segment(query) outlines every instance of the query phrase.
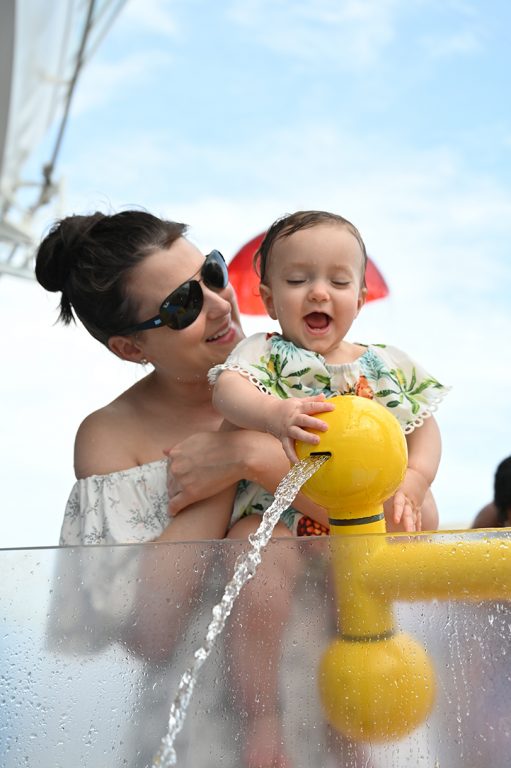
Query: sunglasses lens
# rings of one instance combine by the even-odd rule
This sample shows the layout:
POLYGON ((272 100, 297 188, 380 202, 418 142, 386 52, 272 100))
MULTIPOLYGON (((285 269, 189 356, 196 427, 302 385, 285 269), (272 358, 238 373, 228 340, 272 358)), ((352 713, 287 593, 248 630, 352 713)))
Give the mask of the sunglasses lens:
POLYGON ((162 320, 166 325, 174 330, 180 330, 185 328, 192 324, 200 314, 203 304, 203 294, 200 284, 195 280, 190 280, 180 286, 167 297, 160 307, 160 316, 162 320))
MULTIPOLYGON (((164 324, 174 330, 181 330, 192 324, 198 317, 202 309, 204 297, 200 283, 196 280, 189 280, 181 285, 167 297, 161 306, 159 316, 164 324)), ((201 278, 206 286, 211 289, 218 290, 224 289, 228 284, 228 274, 227 267, 221 253, 215 250, 208 255, 201 271, 201 278)))
POLYGON ((214 249, 207 257, 201 273, 202 278, 206 286, 211 289, 218 290, 226 288, 228 284, 228 272, 226 263, 221 253, 214 249))

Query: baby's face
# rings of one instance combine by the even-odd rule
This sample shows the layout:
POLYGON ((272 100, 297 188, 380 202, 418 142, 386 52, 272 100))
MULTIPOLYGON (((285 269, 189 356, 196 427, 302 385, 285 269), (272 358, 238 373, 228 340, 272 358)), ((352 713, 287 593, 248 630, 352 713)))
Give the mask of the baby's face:
POLYGON ((351 326, 365 300, 363 252, 357 238, 343 225, 335 223, 322 223, 277 240, 271 251, 267 272, 266 285, 261 285, 261 294, 271 317, 279 321, 284 336, 297 345, 318 352, 326 357, 340 345, 351 326))

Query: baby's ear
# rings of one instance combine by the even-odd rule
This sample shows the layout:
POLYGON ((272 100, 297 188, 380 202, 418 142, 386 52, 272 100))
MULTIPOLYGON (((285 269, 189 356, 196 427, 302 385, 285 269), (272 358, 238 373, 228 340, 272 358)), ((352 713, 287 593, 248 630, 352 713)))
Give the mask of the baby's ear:
POLYGON ((357 313, 358 313, 366 302, 367 294, 367 289, 368 288, 364 287, 360 289, 357 305, 357 313))
POLYGON ((260 283, 259 288, 260 295, 265 307, 268 314, 272 319, 276 320, 277 316, 275 310, 271 288, 267 284, 260 283))
POLYGON ((139 363, 144 359, 144 355, 142 349, 133 336, 111 336, 108 341, 108 349, 121 359, 132 362, 139 363))

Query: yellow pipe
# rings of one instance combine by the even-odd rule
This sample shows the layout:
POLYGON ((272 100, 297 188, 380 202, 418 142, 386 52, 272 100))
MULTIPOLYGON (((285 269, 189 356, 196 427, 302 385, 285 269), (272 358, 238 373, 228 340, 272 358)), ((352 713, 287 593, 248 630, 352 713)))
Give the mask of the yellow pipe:
POLYGON ((386 538, 378 536, 356 536, 360 528, 364 533, 378 533, 385 530, 385 524, 383 519, 369 524, 353 525, 340 528, 332 525, 331 532, 335 539, 331 539, 331 554, 334 565, 333 571, 338 613, 339 630, 344 637, 365 639, 377 636, 386 636, 394 632, 394 621, 392 613, 392 606, 385 593, 372 592, 367 588, 361 575, 361 564, 369 562, 383 550, 385 560, 386 538))
POLYGON ((489 535, 488 531, 477 533, 478 539, 440 542, 431 540, 427 535, 415 535, 410 539, 401 541, 399 536, 390 540, 386 547, 375 548, 366 556, 361 552, 360 571, 363 587, 371 594, 390 600, 412 601, 433 599, 488 600, 511 598, 511 544, 506 538, 489 535))

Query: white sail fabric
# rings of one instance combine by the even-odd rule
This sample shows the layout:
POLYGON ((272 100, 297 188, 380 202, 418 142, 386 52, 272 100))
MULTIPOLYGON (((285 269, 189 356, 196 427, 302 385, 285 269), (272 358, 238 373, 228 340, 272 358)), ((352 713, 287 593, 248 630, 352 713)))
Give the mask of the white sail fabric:
MULTIPOLYGON (((34 209, 48 201, 51 191, 41 197, 44 186, 43 167, 38 172, 38 178, 24 178, 24 167, 31 154, 53 126, 57 135, 80 63, 80 53, 84 39, 83 62, 89 58, 106 28, 125 0, 61 0, 52 4, 45 0, 2 0, 0 7, 0 241, 17 244, 27 244, 31 241, 30 220, 34 209)), ((6 268, 6 260, 0 252, 0 271, 12 271, 6 268)), ((47 162, 51 163, 53 156, 50 148, 47 162)))

